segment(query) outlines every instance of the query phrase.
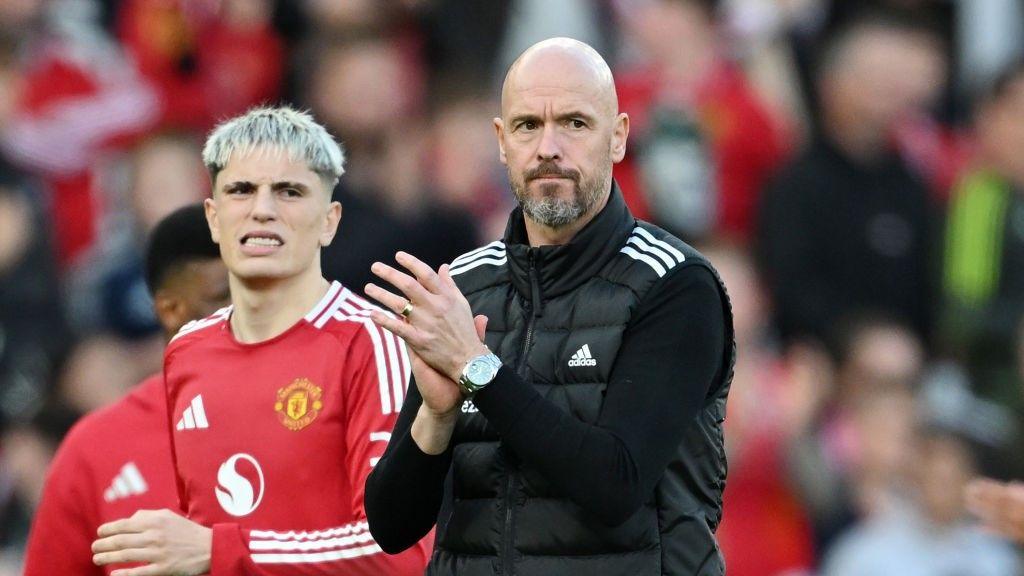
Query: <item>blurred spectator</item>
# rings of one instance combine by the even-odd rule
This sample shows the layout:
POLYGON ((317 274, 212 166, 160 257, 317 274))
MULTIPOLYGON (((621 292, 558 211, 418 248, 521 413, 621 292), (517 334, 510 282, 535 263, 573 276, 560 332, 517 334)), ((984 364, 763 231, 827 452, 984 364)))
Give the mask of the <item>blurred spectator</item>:
POLYGON ((49 236, 50 230, 29 182, 0 159, 0 428, 13 422, 23 422, 34 417, 48 395, 57 363, 70 344, 49 236))
POLYGON ((42 483, 56 446, 60 439, 69 429, 76 415, 52 402, 29 421, 25 421, 6 428, 0 440, 0 530, 0 576, 13 576, 22 574, 21 566, 23 553, 33 512, 40 500, 42 483))
POLYGON ((16 43, 35 29, 42 17, 44 5, 47 0, 8 0, 0 4, 0 37, 4 43, 16 43))
POLYGON ((791 35, 808 19, 812 20, 824 8, 822 0, 724 0, 722 4, 724 9, 723 19, 731 42, 730 51, 741 63, 755 91, 762 96, 773 116, 787 119, 792 126, 794 134, 802 140, 806 138, 811 119, 807 96, 802 89, 800 72, 791 35))
POLYGON ((175 128, 190 128, 206 131, 218 120, 240 113, 250 107, 276 99, 280 95, 285 59, 283 40, 272 26, 273 4, 272 0, 126 0, 119 6, 117 27, 120 39, 137 64, 142 74, 157 90, 160 95, 163 125, 175 128))
MULTIPOLYGON (((49 0, 44 25, 29 45, 28 58, 19 68, 24 79, 24 86, 11 117, 0 129, 3 147, 12 162, 43 177, 48 187, 48 205, 55 232, 58 260, 63 266, 72 263, 93 245, 105 210, 101 176, 105 156, 156 124, 160 114, 158 96, 141 79, 112 39, 105 35, 98 21, 99 7, 93 0, 49 0)), ((0 67, 5 67, 4 57, 0 56, 0 67)))
POLYGON ((990 84, 1017 58, 1024 52, 1024 5, 1018 0, 977 0, 970 2, 953 2, 957 10, 961 12, 957 28, 959 75, 962 81, 961 90, 964 95, 974 94, 990 84))
POLYGON ((926 415, 915 435, 912 451, 913 463, 908 467, 909 481, 900 494, 875 514, 865 519, 838 540, 826 559, 822 576, 871 575, 926 576, 956 574, 960 576, 1012 576, 1020 573, 1021 565, 1011 545, 981 530, 965 516, 963 490, 976 471, 973 444, 974 439, 963 434, 970 428, 951 425, 947 416, 935 420, 926 415))
POLYGON ((310 17, 323 35, 331 37, 368 36, 381 35, 389 31, 407 4, 416 4, 418 0, 348 0, 340 2, 336 0, 306 0, 305 4, 310 17))
MULTIPOLYGON (((1013 480, 1004 482, 991 478, 979 478, 971 482, 966 489, 965 497, 969 510, 980 519, 987 529, 1011 539, 1020 544, 1024 544, 1024 484, 1021 480, 1024 476, 1021 466, 1019 449, 1024 430, 1024 419, 1019 408, 1021 400, 1024 395, 1024 322, 1021 322, 1015 339, 1016 347, 1017 384, 1014 389, 1017 395, 1017 402, 1008 403, 1016 412, 1016 435, 1008 444, 1006 454, 1012 458, 1016 466, 1012 473, 1013 480)), ((976 416, 984 430, 988 428, 987 422, 991 417, 981 419, 976 416)))
POLYGON ((499 107, 498 103, 470 92, 461 94, 452 89, 435 98, 438 103, 431 118, 429 159, 427 172, 439 202, 453 210, 465 212, 472 217, 485 238, 501 237, 512 204, 504 168, 499 162, 493 125, 486 119, 494 117, 499 107))
POLYGON ((799 411, 786 450, 789 475, 810 517, 815 535, 816 549, 819 553, 826 548, 834 537, 856 519, 870 514, 884 505, 891 494, 893 482, 906 464, 914 422, 914 404, 912 391, 920 376, 924 359, 920 342, 909 329, 887 318, 864 315, 838 325, 829 347, 835 370, 834 382, 820 381, 816 384, 828 392, 805 391, 812 409, 799 411))
POLYGON ((975 164, 961 179, 954 191, 946 228, 943 288, 942 340, 950 352, 963 359, 981 391, 1007 405, 1024 408, 1015 371, 1015 335, 1024 313, 1024 160, 1020 153, 1024 146, 1024 63, 1018 62, 1005 71, 979 103, 975 123, 978 152, 975 164))
POLYGON ((510 0, 505 27, 501 35, 502 44, 494 76, 503 75, 518 55, 535 43, 551 37, 569 37, 589 44, 602 54, 610 54, 611 43, 607 41, 611 31, 608 27, 612 21, 609 6, 622 0, 562 0, 558 2, 550 2, 546 0, 510 0))
POLYGON ((445 74, 455 73, 479 79, 480 84, 485 84, 498 69, 497 59, 503 43, 508 15, 514 4, 513 0, 492 0, 485 2, 474 0, 455 0, 429 1, 419 2, 424 5, 421 18, 425 43, 430 63, 435 71, 445 74))
POLYGON ((920 338, 929 337, 933 296, 931 266, 933 209, 923 182, 914 175, 890 143, 896 121, 919 110, 924 85, 935 73, 914 70, 920 50, 939 50, 931 33, 905 21, 873 18, 856 22, 836 36, 823 54, 818 75, 821 97, 821 129, 803 153, 779 175, 764 195, 760 210, 757 249, 759 264, 775 306, 776 324, 784 340, 800 337, 824 338, 833 324, 854 310, 873 309, 908 321, 920 338))
MULTIPOLYGON (((426 183, 424 165, 427 160, 425 129, 416 114, 423 106, 421 65, 404 45, 388 37, 368 37, 320 46, 308 98, 316 115, 345 146, 347 171, 335 192, 334 199, 342 202, 343 214, 336 239, 323 251, 322 264, 326 277, 339 280, 357 292, 374 277, 368 270, 374 261, 392 261, 397 250, 407 250, 435 268, 477 245, 477 229, 467 216, 437 203, 431 197, 426 183)), ((490 116, 484 116, 479 121, 487 125, 490 116)))
POLYGON ((209 186, 209 179, 202 164, 199 143, 189 135, 172 133, 156 133, 142 140, 124 159, 123 178, 111 179, 107 184, 108 216, 104 221, 103 234, 91 251, 66 275, 70 289, 67 297, 74 326, 81 333, 107 332, 114 336, 130 339, 147 338, 156 339, 159 324, 152 311, 152 304, 143 279, 142 248, 143 240, 158 221, 175 209, 201 200, 209 186))
POLYGON ((796 419, 791 400, 799 387, 800 370, 791 370, 767 341, 767 310, 749 259, 741 250, 723 245, 704 247, 701 251, 716 267, 729 291, 732 307, 737 348, 743 351, 737 356, 725 427, 726 446, 729 463, 729 476, 723 500, 723 520, 716 534, 731 576, 772 576, 810 569, 814 562, 810 525, 800 503, 789 485, 785 467, 786 442, 796 419))
POLYGON ((153 135, 142 142, 134 151, 131 184, 131 208, 140 229, 140 239, 149 234, 159 221, 178 208, 197 202, 208 196, 210 185, 209 178, 201 159, 201 145, 197 139, 185 134, 165 133, 153 135))
POLYGON ((638 217, 651 220, 686 239, 699 239, 714 235, 745 242, 750 234, 756 201, 764 182, 782 160, 786 146, 780 119, 772 117, 721 43, 717 2, 692 0, 654 0, 637 3, 636 9, 620 11, 625 30, 641 50, 639 61, 615 72, 621 110, 630 114, 632 145, 625 162, 616 167, 616 176, 633 211, 638 217))
POLYGON ((107 405, 125 394, 132 386, 150 374, 162 369, 163 342, 159 337, 138 342, 134 342, 107 334, 97 334, 85 338, 77 344, 64 365, 57 383, 57 392, 61 403, 79 414, 84 414, 107 405))

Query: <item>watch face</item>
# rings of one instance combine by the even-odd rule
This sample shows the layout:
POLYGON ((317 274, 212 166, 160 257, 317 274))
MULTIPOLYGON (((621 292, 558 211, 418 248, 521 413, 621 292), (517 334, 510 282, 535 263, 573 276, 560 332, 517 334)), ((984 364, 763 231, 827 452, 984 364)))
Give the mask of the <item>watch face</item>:
POLYGON ((493 372, 491 367, 487 362, 482 359, 475 359, 468 368, 467 373, 468 379, 475 385, 483 385, 488 383, 492 377, 493 372))

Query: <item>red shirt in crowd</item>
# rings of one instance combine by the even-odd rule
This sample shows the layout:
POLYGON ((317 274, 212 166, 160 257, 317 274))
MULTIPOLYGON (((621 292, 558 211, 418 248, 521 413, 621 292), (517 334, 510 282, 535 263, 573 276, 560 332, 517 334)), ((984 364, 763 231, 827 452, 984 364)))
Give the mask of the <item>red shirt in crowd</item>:
POLYGON ((363 505, 364 480, 383 453, 404 399, 410 367, 403 341, 373 324, 369 317, 370 304, 335 282, 317 305, 302 319, 276 338, 253 344, 238 343, 230 330, 230 306, 203 320, 186 325, 170 344, 165 355, 165 373, 178 487, 182 503, 190 519, 214 528, 211 575, 342 574, 422 574, 430 553, 432 536, 399 556, 384 554, 369 533, 363 505))
POLYGON ((616 73, 616 85, 621 110, 629 114, 631 122, 631 146, 624 162, 616 167, 615 173, 633 213, 643 219, 653 219, 645 197, 643 178, 637 166, 635 154, 643 148, 645 138, 653 127, 651 114, 659 106, 688 109, 699 125, 708 143, 717 195, 717 219, 712 228, 714 232, 742 241, 751 234, 758 195, 769 177, 785 158, 788 143, 780 121, 773 117, 760 100, 738 67, 726 61, 719 61, 698 83, 675 86, 656 69, 650 67, 616 73))
POLYGON ((112 405, 86 416, 74 426, 61 445, 49 469, 41 503, 35 515, 26 554, 25 576, 77 575, 82 576, 107 574, 125 565, 102 568, 93 564, 91 547, 101 524, 129 516, 142 509, 176 509, 178 505, 168 437, 165 391, 162 375, 154 375, 143 382, 124 398, 112 405))

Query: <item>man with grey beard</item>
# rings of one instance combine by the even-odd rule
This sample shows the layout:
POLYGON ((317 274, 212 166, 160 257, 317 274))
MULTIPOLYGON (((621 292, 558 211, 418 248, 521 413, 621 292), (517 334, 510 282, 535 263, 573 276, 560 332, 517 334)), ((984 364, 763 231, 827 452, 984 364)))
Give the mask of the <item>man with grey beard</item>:
POLYGON ((366 482, 365 506, 372 536, 389 554, 407 549, 437 524, 437 538, 428 574, 723 574, 725 565, 713 536, 720 519, 725 470, 722 424, 735 351, 731 313, 724 287, 708 261, 681 240, 631 215, 612 176, 612 165, 624 157, 630 119, 619 111, 611 71, 591 46, 560 37, 533 45, 511 66, 503 85, 501 117, 494 120, 500 155, 519 205, 510 217, 504 238, 461 256, 435 271, 407 252, 395 254, 401 269, 377 262, 371 270, 398 290, 367 284, 365 291, 401 317, 374 310, 372 321, 402 337, 409 347, 414 380, 386 451, 366 482))

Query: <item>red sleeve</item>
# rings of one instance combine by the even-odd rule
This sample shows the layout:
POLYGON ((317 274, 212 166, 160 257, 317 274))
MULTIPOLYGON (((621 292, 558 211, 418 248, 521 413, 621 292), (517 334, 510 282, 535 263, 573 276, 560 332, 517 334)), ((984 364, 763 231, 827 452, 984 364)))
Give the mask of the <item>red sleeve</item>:
POLYGON ((72 432, 59 450, 49 469, 40 505, 36 511, 27 546, 24 575, 29 576, 49 576, 61 574, 90 576, 105 574, 104 570, 93 564, 91 546, 96 536, 96 530, 99 524, 99 515, 95 499, 99 491, 95 489, 95 477, 88 461, 80 451, 81 442, 78 435, 72 432))
POLYGON ((423 574, 433 543, 432 534, 405 552, 392 556, 384 553, 369 532, 363 500, 365 481, 372 468, 383 454, 403 401, 409 377, 409 362, 403 341, 367 321, 348 346, 342 384, 347 419, 346 434, 346 470, 351 480, 354 521, 344 526, 309 532, 280 532, 242 529, 234 524, 217 524, 214 528, 210 576, 347 575, 377 576, 384 574, 396 576, 423 574))
POLYGON ((163 375, 166 407, 166 427, 169 437, 170 455, 176 490, 177 500, 177 510, 183 515, 187 515, 188 508, 184 483, 178 470, 178 463, 176 450, 173 418, 174 400, 172 396, 172 376, 171 365, 175 350, 173 342, 165 350, 163 375))

